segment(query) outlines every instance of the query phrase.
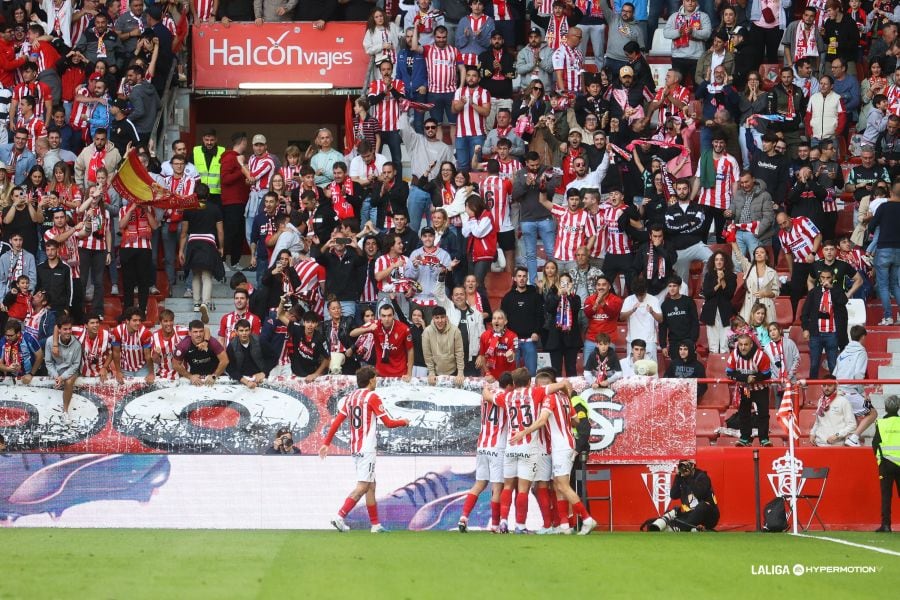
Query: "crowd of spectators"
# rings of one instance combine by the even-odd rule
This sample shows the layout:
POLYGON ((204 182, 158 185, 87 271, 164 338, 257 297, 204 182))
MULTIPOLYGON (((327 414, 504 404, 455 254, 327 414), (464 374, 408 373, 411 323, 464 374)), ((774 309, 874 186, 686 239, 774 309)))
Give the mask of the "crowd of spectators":
MULTIPOLYGON (((75 339, 82 347, 81 376, 179 378, 202 384, 226 373, 252 388, 272 376, 316 377, 373 364, 379 375, 396 377, 483 376, 492 379, 520 365, 535 373, 542 352, 559 374, 583 375, 595 388, 607 388, 621 376, 704 377, 699 351, 727 355, 727 373, 741 389, 741 445, 749 444, 751 406, 768 402, 766 379, 799 378, 781 322, 797 323, 809 345, 811 379, 819 375, 822 353, 832 374, 849 344, 847 300, 878 294, 883 307, 882 327, 895 324, 891 296, 900 301, 900 188, 895 144, 900 117, 894 2, 811 5, 801 11, 781 0, 658 2, 641 2, 552 0, 524 7, 517 0, 418 2, 312 2, 226 1, 191 4, 99 4, 90 0, 77 10, 67 1, 15 6, 0 29, 10 142, 0 145, 4 253, 0 257, 1 318, 7 320, 2 370, 25 380, 66 355, 60 348, 75 339), (362 42, 372 61, 364 94, 355 100, 352 152, 336 149, 335 132, 323 127, 307 150, 292 145, 276 156, 264 135, 236 132, 221 144, 216 130, 203 131, 194 150, 177 140, 161 165, 148 143, 171 68, 177 20, 205 22, 306 20, 323 29, 334 19, 366 21, 362 42), (187 211, 149 209, 119 198, 108 182, 125 153, 136 152, 161 186, 182 195, 198 194, 203 206, 187 211), (183 295, 192 298, 197 319, 183 329, 165 309, 154 333, 144 323, 149 297, 155 293, 158 254, 173 294, 179 269, 188 275, 183 295), (671 42, 672 68, 657 83, 645 54, 653 43, 660 4, 669 14, 661 36, 671 42), (230 280, 235 308, 210 332, 213 280, 230 280), (106 273, 124 308, 119 324, 107 331, 103 302, 106 273), (510 290, 488 289, 491 271, 509 274, 510 290), (837 228, 840 211, 853 212, 852 231, 837 228), (791 314, 778 314, 775 299, 790 295, 791 314)), ((860 418, 871 413, 861 395, 852 406, 860 418)))

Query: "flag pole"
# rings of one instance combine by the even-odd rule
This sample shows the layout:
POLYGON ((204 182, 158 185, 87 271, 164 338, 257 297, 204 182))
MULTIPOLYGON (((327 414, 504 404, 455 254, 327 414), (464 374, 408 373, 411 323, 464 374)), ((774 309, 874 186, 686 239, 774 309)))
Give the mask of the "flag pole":
POLYGON ((795 463, 794 421, 796 417, 793 410, 790 417, 790 431, 788 436, 789 442, 788 451, 790 463, 790 487, 791 497, 790 502, 792 518, 792 533, 797 535, 798 531, 797 500, 797 473, 794 467, 795 463))

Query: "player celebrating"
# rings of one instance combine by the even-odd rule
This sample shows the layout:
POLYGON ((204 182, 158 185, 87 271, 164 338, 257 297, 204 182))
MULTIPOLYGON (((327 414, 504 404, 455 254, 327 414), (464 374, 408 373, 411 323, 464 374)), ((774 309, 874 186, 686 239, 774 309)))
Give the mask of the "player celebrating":
POLYGON ((524 368, 517 368, 512 373, 514 391, 493 398, 486 396, 506 412, 508 420, 508 439, 504 462, 504 484, 501 496, 501 518, 499 528, 501 533, 508 533, 508 516, 512 502, 514 484, 518 477, 518 495, 516 499, 516 524, 515 533, 520 534, 527 533, 525 526, 528 509, 529 490, 538 470, 538 461, 542 447, 541 439, 545 431, 533 431, 519 437, 515 435, 532 426, 539 408, 547 395, 566 389, 567 384, 557 383, 546 386, 532 386, 529 372, 524 368))
POLYGON ((319 450, 319 455, 323 459, 327 456, 328 447, 344 420, 350 417, 350 450, 352 454, 357 475, 357 484, 331 523, 340 532, 350 531, 343 518, 351 511, 362 496, 366 495, 366 504, 371 524, 371 533, 378 533, 386 531, 379 521, 375 493, 376 421, 377 417, 387 427, 392 428, 410 425, 406 419, 395 420, 388 415, 379 396, 374 393, 376 386, 376 373, 372 367, 366 366, 356 371, 356 376, 358 389, 345 398, 339 409, 319 450))
MULTIPOLYGON (((489 482, 491 483, 491 531, 495 533, 499 532, 500 509, 500 498, 503 486, 503 465, 507 434, 507 416, 505 411, 499 408, 495 401, 490 400, 485 396, 491 392, 484 387, 481 411, 481 428, 477 448, 475 483, 467 494, 458 526, 460 533, 467 532, 469 515, 474 508, 478 498, 489 482)), ((505 372, 497 379, 502 394, 512 391, 512 378, 509 372, 505 372)))
MULTIPOLYGON (((546 425, 549 430, 552 452, 552 470, 553 482, 557 497, 557 510, 561 521, 560 533, 570 534, 571 530, 567 521, 568 509, 570 503, 574 514, 582 518, 582 527, 578 535, 588 535, 598 524, 589 514, 577 494, 570 485, 570 476, 576 455, 574 438, 572 434, 572 428, 579 420, 570 402, 571 388, 567 381, 565 391, 547 395, 541 407, 540 415, 533 424, 511 437, 510 444, 520 442, 527 436, 540 429, 546 425)), ((555 380, 555 374, 550 370, 543 370, 537 374, 536 382, 544 380, 552 384, 555 380)))

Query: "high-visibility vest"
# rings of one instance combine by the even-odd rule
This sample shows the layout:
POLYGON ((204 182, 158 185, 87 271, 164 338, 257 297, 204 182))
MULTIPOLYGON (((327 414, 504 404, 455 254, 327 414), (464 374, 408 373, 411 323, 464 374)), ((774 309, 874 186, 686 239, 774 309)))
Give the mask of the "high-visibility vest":
POLYGON ((205 184, 209 187, 209 193, 213 195, 221 195, 221 174, 220 159, 226 149, 221 146, 217 146, 215 154, 207 172, 206 161, 206 157, 203 152, 202 146, 195 146, 193 150, 193 162, 199 173, 199 181, 205 184))
POLYGON ((878 420, 877 425, 881 440, 879 450, 876 454, 879 465, 883 457, 900 466, 900 416, 893 416, 884 418, 878 420))
MULTIPOLYGON (((583 407, 584 411, 588 413, 588 405, 584 399, 579 395, 575 395, 570 399, 572 406, 576 413, 579 412, 578 409, 579 407, 583 407)), ((575 426, 572 426, 572 432, 574 437, 577 437, 577 430, 575 426)))

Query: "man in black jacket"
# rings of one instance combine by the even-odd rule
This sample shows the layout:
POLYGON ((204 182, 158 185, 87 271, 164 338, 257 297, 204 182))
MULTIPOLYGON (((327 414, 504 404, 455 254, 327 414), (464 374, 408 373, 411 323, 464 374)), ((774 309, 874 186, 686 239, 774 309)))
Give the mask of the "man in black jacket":
POLYGON ((371 207, 377 209, 377 220, 375 224, 379 230, 389 229, 393 227, 393 216, 402 213, 407 213, 407 206, 406 201, 409 194, 409 185, 398 176, 399 169, 394 161, 387 161, 382 168, 382 172, 372 186, 371 207))
POLYGON ((801 88, 794 84, 794 73, 792 67, 782 67, 779 83, 768 92, 768 105, 766 114, 777 114, 782 116, 786 119, 780 122, 772 121, 767 123, 768 131, 772 133, 781 131, 788 146, 788 156, 792 158, 796 156, 801 135, 807 102, 801 88))
MULTIPOLYGON (((512 109, 513 81, 517 75, 515 65, 515 54, 505 48, 506 44, 504 34, 499 30, 495 29, 490 40, 491 48, 478 56, 481 78, 480 85, 489 92, 492 99, 491 110, 486 120, 486 130, 492 129, 495 122, 498 109, 503 108, 512 109)), ((510 40, 511 44, 515 45, 514 40, 510 40)))
POLYGON ((677 259, 673 269, 683 281, 688 279, 692 261, 700 261, 705 262, 712 256, 712 252, 705 242, 709 229, 709 224, 703 206, 691 202, 691 183, 683 177, 675 183, 676 201, 667 208, 665 217, 666 235, 677 253, 677 259))
POLYGON ((517 267, 515 271, 513 288, 504 296, 501 302, 501 308, 506 314, 508 318, 508 328, 516 333, 519 337, 519 345, 516 358, 518 366, 524 366, 533 377, 537 369, 537 343, 540 338, 539 334, 543 327, 544 315, 543 298, 534 286, 528 284, 528 270, 524 267, 517 267))
POLYGON ((786 195, 790 162, 786 156, 775 151, 775 145, 779 139, 772 133, 767 133, 762 137, 763 151, 755 154, 751 161, 750 172, 754 178, 762 181, 765 185, 764 191, 768 191, 775 206, 784 206, 786 195))
POLYGON ((661 304, 663 319, 659 326, 659 344, 665 357, 670 358, 676 355, 678 344, 685 342, 690 342, 691 346, 695 345, 699 335, 699 321, 695 303, 693 299, 681 293, 682 279, 677 275, 672 275, 667 282, 667 290, 668 294, 661 304))
MULTIPOLYGON (((671 360, 664 374, 665 378, 701 379, 706 377, 706 373, 704 365, 697 359, 694 346, 690 341, 683 341, 678 344, 676 354, 672 356, 671 360)), ((708 385, 703 383, 697 383, 697 397, 698 401, 704 395, 708 385)))
POLYGON ((677 471, 670 492, 670 499, 679 501, 680 505, 666 513, 661 517, 645 524, 648 531, 664 531, 671 530, 685 532, 714 529, 718 522, 720 514, 710 478, 706 472, 696 468, 696 461, 692 459, 684 459, 678 462, 677 471))
POLYGON ((802 311, 801 322, 804 339, 809 341, 810 369, 809 379, 818 378, 822 351, 826 352, 829 373, 834 371, 839 353, 847 343, 847 296, 841 287, 834 285, 834 273, 830 270, 821 270, 819 274, 819 285, 811 290, 808 295, 802 311))
POLYGON ((267 365, 260 343, 259 338, 251 333, 251 326, 248 320, 242 319, 235 324, 236 335, 227 346, 228 365, 227 370, 230 377, 251 389, 255 388, 265 380, 268 372, 267 365))
POLYGON ((348 243, 347 238, 340 237, 338 230, 335 230, 331 239, 322 246, 321 253, 315 260, 326 269, 325 294, 326 298, 331 296, 340 301, 342 316, 356 316, 356 304, 360 298, 357 271, 365 263, 365 259, 361 256, 361 251, 356 244, 348 243))
POLYGON ((673 268, 677 259, 676 252, 665 239, 663 226, 654 225, 650 228, 649 241, 637 247, 634 256, 633 272, 645 276, 647 283, 647 291, 656 297, 666 290, 667 281, 674 273, 673 268))
POLYGON ((72 306, 74 295, 74 287, 71 269, 66 263, 59 258, 59 244, 56 240, 50 239, 45 242, 46 261, 37 266, 37 282, 36 289, 44 289, 49 307, 56 314, 57 318, 72 306))

